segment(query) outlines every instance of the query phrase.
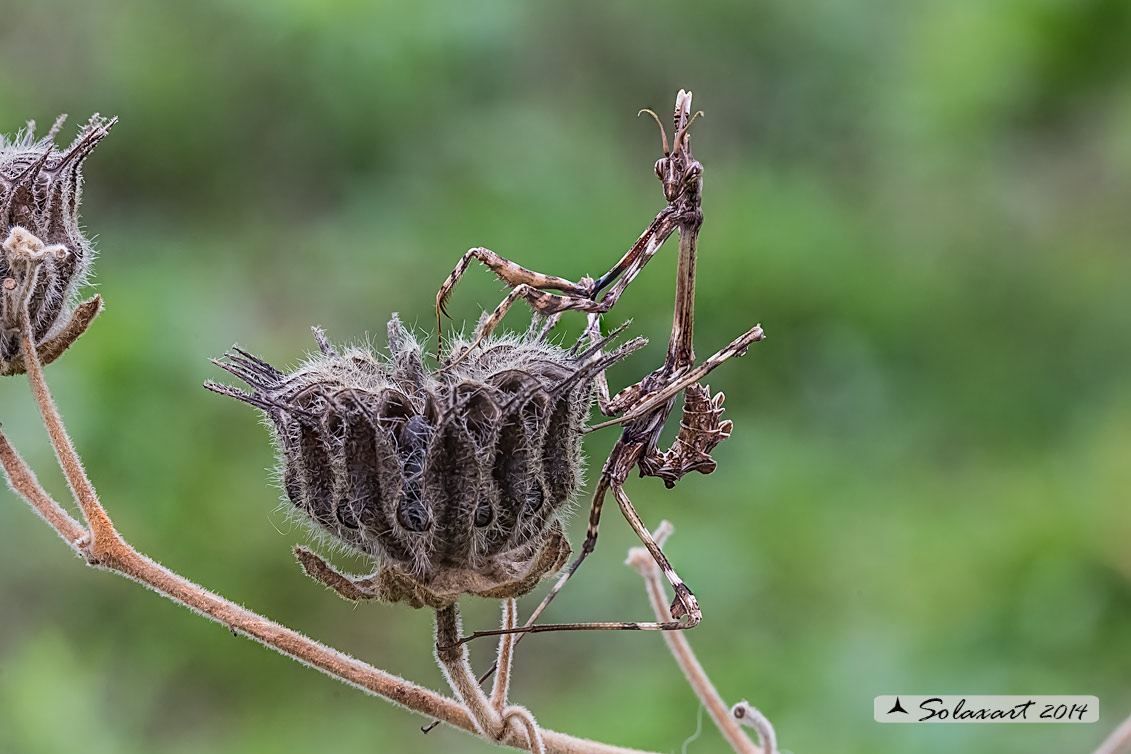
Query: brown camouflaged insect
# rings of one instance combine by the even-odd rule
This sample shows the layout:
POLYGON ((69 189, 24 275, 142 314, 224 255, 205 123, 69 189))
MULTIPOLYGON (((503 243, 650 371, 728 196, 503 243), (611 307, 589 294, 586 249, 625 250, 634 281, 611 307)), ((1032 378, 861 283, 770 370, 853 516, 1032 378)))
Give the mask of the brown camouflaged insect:
POLYGON ((581 436, 588 431, 622 423, 622 432, 598 478, 583 549, 524 626, 472 633, 457 643, 483 636, 561 630, 673 630, 697 626, 702 614, 692 592, 676 574, 624 492, 623 484, 633 467, 671 486, 690 470, 708 474, 716 468, 709 451, 729 435, 732 423, 721 419, 723 396, 698 383, 713 369, 764 337, 758 325, 697 366, 692 346, 697 235, 701 225, 702 168, 690 149, 691 93, 681 90, 676 100, 672 145, 660 123, 664 156, 654 164, 667 204, 620 261, 598 279, 584 277, 578 282, 530 271, 484 248, 469 249, 436 295, 437 323, 456 282, 476 259, 513 289, 495 310, 482 318, 469 342, 458 339, 445 350, 438 328, 437 368, 427 368, 421 348, 393 318, 387 358, 361 348, 338 354, 316 329, 321 354, 288 375, 237 348, 221 366, 251 385, 251 394, 211 382, 206 387, 256 406, 272 420, 282 460, 284 488, 292 504, 337 541, 377 559, 379 570, 369 577, 346 577, 304 547, 295 552, 307 573, 350 599, 380 599, 450 610, 462 592, 491 597, 515 597, 529 592, 541 577, 560 570, 569 551, 560 516, 580 482, 581 436), (533 623, 595 547, 602 504, 609 491, 676 591, 669 622, 533 623), (604 369, 644 343, 638 338, 607 354, 603 349, 621 329, 602 337, 600 320, 666 240, 675 231, 680 235, 675 312, 667 358, 660 368, 610 398, 604 369), (546 319, 522 337, 493 335, 506 312, 521 297, 546 319), (581 341, 570 351, 549 343, 546 337, 565 310, 586 312, 589 322, 581 341), (656 443, 680 393, 684 394, 681 427, 672 448, 661 452, 656 443), (594 392, 599 409, 613 420, 586 428, 594 392))
POLYGON ((598 409, 612 420, 586 428, 587 432, 619 424, 624 427, 601 471, 591 504, 587 534, 580 553, 522 627, 474 632, 459 642, 492 635, 565 630, 678 630, 696 626, 703 616, 698 603, 644 525, 624 489, 624 482, 635 467, 642 476, 659 476, 669 488, 688 472, 712 473, 716 464, 708 453, 730 434, 732 423, 721 419, 723 396, 698 383, 711 371, 732 357, 743 355, 751 344, 765 338, 761 326, 755 326, 696 367, 692 343, 697 236, 702 223, 702 165, 692 156, 689 128, 699 113, 691 114, 692 93, 681 89, 676 98, 673 121, 674 133, 670 148, 664 126, 653 110, 640 110, 654 117, 661 130, 663 156, 653 165, 667 203, 620 261, 596 281, 587 277, 578 282, 530 271, 482 247, 469 250, 440 289, 436 303, 438 324, 451 290, 474 259, 488 266, 512 290, 494 311, 482 320, 472 345, 462 353, 472 353, 476 343, 489 336, 511 306, 522 298, 552 326, 564 310, 587 312, 589 341, 600 342, 600 316, 608 311, 671 234, 678 231, 679 247, 674 317, 667 357, 662 365, 639 382, 610 397, 604 371, 596 377, 598 409), (533 623, 595 548, 605 495, 611 490, 623 515, 643 542, 673 588, 676 597, 670 606, 671 621, 538 624, 533 623), (660 436, 680 392, 684 396, 680 430, 671 448, 662 451, 657 447, 660 436))

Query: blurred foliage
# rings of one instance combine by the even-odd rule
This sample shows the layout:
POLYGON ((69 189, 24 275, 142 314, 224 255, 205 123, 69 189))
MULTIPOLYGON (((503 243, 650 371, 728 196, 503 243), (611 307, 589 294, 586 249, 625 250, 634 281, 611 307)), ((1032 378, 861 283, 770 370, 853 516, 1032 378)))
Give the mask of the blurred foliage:
MULTIPOLYGON (((716 374, 737 430, 719 450, 720 471, 665 491, 655 479, 628 488, 648 522, 675 521, 670 555, 703 603, 707 620, 689 636, 727 700, 750 699, 776 722, 783 747, 794 752, 1089 751, 1130 708, 1131 540, 1131 348, 1131 258, 1131 6, 1123 0, 721 2, 393 3, 344 0, 0 2, 0 131, 101 110, 122 120, 88 164, 84 220, 99 239, 98 287, 109 308, 85 339, 49 373, 85 462, 124 534, 142 550, 217 591, 390 670, 438 688, 427 612, 341 602, 298 573, 288 549, 306 535, 290 524, 268 482, 272 451, 252 412, 200 389, 214 357, 236 340, 278 363, 295 362, 313 343, 306 328, 318 322, 339 340, 380 339, 391 311, 430 329, 433 292, 466 247, 483 244, 532 268, 573 277, 605 271, 663 204, 651 167, 659 149, 652 124, 632 118, 639 107, 667 110, 678 87, 695 91, 696 153, 707 173, 696 343, 704 356, 759 320, 770 338, 716 374), (902 692, 1099 694, 1102 723, 1090 726, 878 726, 870 718, 873 695, 902 692)), ((0 506, 0 752, 129 752, 486 751, 491 748, 444 729, 422 739, 418 719, 251 645, 120 579, 83 569, 7 491, 0 506)), ((675 752, 695 729, 696 702, 655 634, 539 635, 522 644, 513 691, 549 727, 621 743, 675 752)), ((632 535, 610 512, 597 553, 551 612, 556 619, 635 618, 649 613, 637 576, 621 564, 632 535)), ((667 335, 675 255, 657 257, 613 313, 654 343, 614 371, 614 384, 632 382, 660 361, 667 335)), ((9 433, 58 496, 66 496, 21 381, 0 383, 0 414, 9 433)), ((451 302, 454 315, 471 321, 500 296, 491 275, 474 268, 451 302)), ((494 605, 468 602, 467 624, 493 624, 494 605)), ((588 445, 596 464, 613 439, 604 433, 588 445)), ((722 750, 710 730, 688 752, 722 750)))

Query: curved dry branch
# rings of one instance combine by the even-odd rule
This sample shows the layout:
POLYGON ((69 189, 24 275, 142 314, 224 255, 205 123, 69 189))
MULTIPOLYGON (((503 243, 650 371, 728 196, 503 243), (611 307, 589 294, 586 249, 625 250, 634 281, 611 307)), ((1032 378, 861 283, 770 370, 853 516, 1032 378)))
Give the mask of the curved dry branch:
POLYGON ((0 431, 0 461, 5 471, 6 480, 11 490, 26 500, 33 509, 80 557, 84 556, 82 547, 84 538, 88 536, 86 530, 44 491, 37 478, 9 442, 4 434, 0 431))
MULTIPOLYGON (((196 584, 138 552, 118 534, 84 470, 52 398, 31 340, 25 336, 22 343, 28 374, 49 438, 88 526, 82 527, 44 490, 28 466, 0 431, 0 459, 9 487, 21 497, 93 567, 119 573, 188 608, 293 659, 363 691, 379 696, 400 706, 441 721, 466 732, 477 734, 476 725, 458 702, 354 658, 232 602, 196 584)), ((546 752, 561 754, 643 754, 639 751, 544 730, 542 736, 546 752)), ((529 748, 527 736, 507 736, 504 744, 518 748, 529 748)))

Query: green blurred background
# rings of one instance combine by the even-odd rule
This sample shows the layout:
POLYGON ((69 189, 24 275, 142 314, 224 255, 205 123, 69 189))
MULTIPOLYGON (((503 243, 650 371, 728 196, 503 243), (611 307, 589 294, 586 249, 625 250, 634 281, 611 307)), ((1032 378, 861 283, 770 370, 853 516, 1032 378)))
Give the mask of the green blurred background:
MULTIPOLYGON (((207 362, 236 341, 284 365, 314 346, 307 327, 321 323, 337 341, 381 340, 391 311, 430 331, 434 292, 466 247, 483 244, 533 269, 574 277, 605 271, 661 206, 655 124, 633 117, 641 106, 668 113, 678 87, 695 91, 695 151, 706 171, 696 343, 704 356, 759 321, 770 337, 712 376, 736 425, 713 476, 690 476, 669 493, 658 480, 632 480, 629 490, 648 523, 675 522, 670 556, 702 601, 707 619, 689 636, 727 701, 748 698, 776 722, 782 749, 794 752, 1088 752, 1131 708, 1131 505, 1131 351, 1128 347, 1131 216, 1131 5, 1124 0, 1000 0, 756 2, 390 3, 341 0, 20 2, 0 0, 0 131, 71 113, 62 142, 95 110, 122 120, 88 163, 84 219, 101 252, 96 281, 108 309, 81 343, 48 372, 73 436, 120 530, 140 549, 206 586, 329 643, 436 689, 444 684, 431 659, 430 614, 401 606, 347 605, 299 574, 289 550, 307 535, 289 522, 268 479, 273 454, 254 413, 199 386, 220 373, 207 362), (870 720, 873 695, 892 693, 1098 694, 1102 723, 1076 726, 881 726, 870 720)), ((0 504, 0 751, 27 754, 487 751, 491 748, 450 729, 420 736, 422 719, 324 678, 109 574, 88 571, 6 490, 0 504)), ((656 634, 537 635, 521 646, 513 692, 549 728, 672 753, 696 730, 697 703, 656 634)), ((559 620, 642 618, 650 613, 638 576, 622 564, 633 537, 613 510, 595 555, 550 612, 559 620)), ((675 255, 669 249, 651 264, 611 315, 654 342, 612 374, 614 386, 634 381, 660 362, 669 328, 675 255)), ((0 420, 55 494, 66 495, 22 380, 0 382, 0 420)), ((451 302, 454 316, 472 321, 501 296, 490 274, 474 268, 451 302)), ((495 624, 494 604, 467 600, 467 624, 495 624)), ((709 724, 687 752, 721 751, 725 745, 709 724)), ((597 464, 616 435, 605 431, 587 443, 597 464)))

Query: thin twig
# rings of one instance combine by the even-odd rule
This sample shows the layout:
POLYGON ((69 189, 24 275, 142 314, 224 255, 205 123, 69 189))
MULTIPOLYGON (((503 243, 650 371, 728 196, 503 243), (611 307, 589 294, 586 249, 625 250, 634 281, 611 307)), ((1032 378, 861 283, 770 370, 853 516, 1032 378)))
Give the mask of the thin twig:
POLYGON ((34 473, 0 430, 0 461, 6 471, 6 480, 11 490, 24 498, 52 529, 56 531, 77 554, 83 557, 82 543, 87 534, 86 530, 43 490, 34 473))
POLYGON ((759 742, 764 751, 775 754, 777 750, 776 733, 768 718, 759 710, 744 700, 736 704, 731 709, 731 714, 741 725, 754 729, 757 733, 759 742))
POLYGON ((31 337, 29 322, 25 310, 21 335, 21 349, 29 381, 52 446, 74 496, 90 529, 90 550, 96 559, 100 559, 103 549, 108 550, 115 544, 123 544, 107 514, 99 502, 93 486, 86 474, 81 461, 66 430, 46 382, 36 348, 31 337))
MULTIPOLYGON (((516 643, 515 634, 505 634, 500 637, 495 665, 496 673, 490 699, 492 708, 501 714, 507 703, 514 644, 516 643)), ((517 603, 514 598, 504 599, 502 628, 507 629, 514 628, 517 623, 517 603)))
POLYGON ((1105 739, 1095 751, 1094 754, 1117 754, 1126 750, 1131 743, 1131 716, 1129 716, 1105 739))
MULTIPOLYGON (((738 754, 764 754, 743 732, 697 659, 684 633, 676 631, 666 631, 661 633, 684 675, 725 739, 738 754)), ((644 547, 631 548, 626 563, 636 568, 644 581, 651 605, 658 621, 671 620, 667 599, 662 583, 662 574, 652 557, 644 547)), ((652 536, 661 546, 675 528, 666 520, 661 523, 652 536)))
POLYGON ((492 710, 489 700, 477 681, 470 667, 467 647, 455 643, 462 631, 458 610, 455 604, 435 611, 435 650, 436 658, 450 686, 469 713, 481 735, 488 738, 501 736, 503 729, 502 719, 492 710))
MULTIPOLYGON (((496 676, 490 697, 492 707, 501 712, 507 698, 509 683, 509 666, 513 655, 514 649, 526 634, 503 633, 500 637, 496 662, 477 678, 480 686, 501 668, 504 675, 496 676)), ((517 621, 517 600, 505 600, 502 629, 507 632, 515 628, 517 621)), ((422 733, 427 734, 439 725, 439 721, 433 721, 421 728, 422 733)), ((541 612, 541 608, 535 610, 526 625, 531 625, 541 612)))
MULTIPOLYGON (((532 714, 525 708, 516 705, 505 706, 505 696, 500 696, 500 709, 495 707, 492 698, 488 698, 471 668, 466 645, 457 643, 461 630, 458 608, 454 605, 435 611, 436 639, 436 658, 451 687, 470 714, 483 738, 501 743, 513 743, 519 739, 524 747, 536 754, 546 751, 544 738, 532 714)), ((500 651, 500 663, 496 680, 494 697, 500 688, 506 688, 510 667, 509 652, 500 651)), ((504 626, 513 625, 517 616, 514 600, 509 600, 504 618, 504 626)))
POLYGON ((530 747, 531 754, 545 754, 546 749, 544 737, 533 716, 527 709, 518 705, 509 705, 503 712, 502 716, 504 723, 509 727, 518 727, 525 735, 530 747))

